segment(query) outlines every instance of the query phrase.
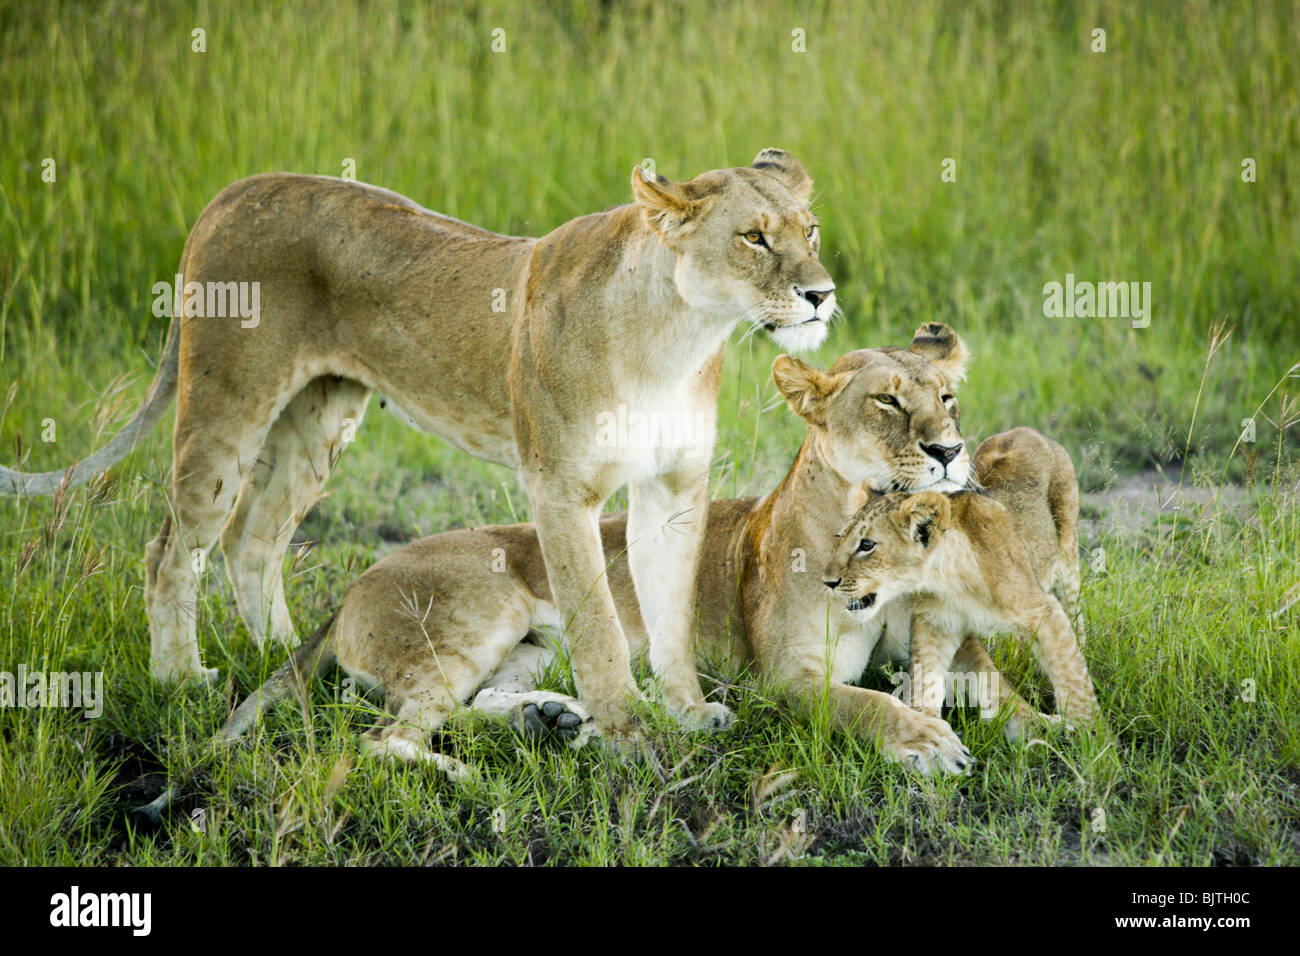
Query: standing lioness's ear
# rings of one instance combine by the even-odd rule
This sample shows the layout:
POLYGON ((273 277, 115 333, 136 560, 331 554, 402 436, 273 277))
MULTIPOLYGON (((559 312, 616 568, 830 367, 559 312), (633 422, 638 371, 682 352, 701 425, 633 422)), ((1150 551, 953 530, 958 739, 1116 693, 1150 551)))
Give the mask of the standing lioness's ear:
POLYGON ((752 168, 768 173, 786 186, 799 202, 807 204, 812 192, 813 181, 799 160, 783 150, 775 148, 766 148, 759 153, 752 164, 752 168))
POLYGON ((692 198, 682 184, 675 183, 638 165, 633 170, 631 181, 634 195, 638 203, 643 207, 648 224, 660 234, 665 241, 681 239, 689 235, 712 204, 712 197, 692 198))
POLYGON ((952 382, 960 382, 964 377, 969 354, 967 347, 957 334, 946 324, 935 322, 920 325, 908 349, 925 358, 934 365, 952 382))

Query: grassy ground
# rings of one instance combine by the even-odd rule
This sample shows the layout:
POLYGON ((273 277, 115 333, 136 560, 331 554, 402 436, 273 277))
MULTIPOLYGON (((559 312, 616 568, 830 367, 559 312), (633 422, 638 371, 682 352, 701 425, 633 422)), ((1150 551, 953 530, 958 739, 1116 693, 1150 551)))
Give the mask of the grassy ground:
MULTIPOLYGON (((33 470, 63 466, 113 432, 143 395, 166 325, 150 315, 151 284, 172 275, 188 226, 215 191, 243 174, 272 169, 338 173, 351 157, 361 177, 499 231, 538 234, 577 214, 627 200, 630 167, 649 155, 670 178, 748 160, 766 144, 794 150, 816 176, 827 261, 847 316, 819 357, 826 364, 849 347, 901 343, 930 318, 952 323, 976 352, 962 407, 973 436, 1030 423, 1064 441, 1093 489, 1141 465, 1248 484, 1248 505, 1162 519, 1140 535, 1084 542, 1106 550, 1105 573, 1085 571, 1090 662, 1111 732, 1015 749, 968 713, 952 716, 980 763, 965 781, 919 782, 745 676, 723 689, 741 717, 734 734, 702 740, 656 725, 656 759, 640 766, 523 743, 470 717, 448 730, 443 745, 486 771, 481 782, 457 790, 424 771, 364 764, 344 774, 367 708, 318 687, 311 712, 277 711, 254 746, 214 758, 201 745, 234 700, 278 662, 254 649, 213 569, 199 615, 205 657, 229 682, 215 694, 162 692, 147 679, 140 557, 161 519, 171 440, 163 427, 102 485, 62 502, 0 500, 0 669, 104 670, 107 706, 97 721, 54 710, 0 712, 0 862, 1019 862, 1300 863, 1300 606, 1275 617, 1299 579, 1295 417, 1300 229, 1293 165, 1300 138, 1294 4, 895 4, 858 9, 736 3, 704 14, 675 3, 567 4, 550 13, 525 4, 324 6, 299 15, 257 4, 0 5, 0 388, 2 460, 33 470), (1152 323, 1043 317, 1043 284, 1065 278, 1152 282, 1152 323), (196 774, 182 809, 205 811, 158 834, 130 832, 121 814, 167 771, 196 774), (1225 320, 1234 331, 1206 364, 1210 329, 1225 320), (1245 417, 1256 418, 1256 443, 1237 443, 1245 417), (1094 26, 1107 28, 1107 52, 1089 51, 1094 26), (493 28, 506 29, 507 52, 490 53, 493 28), (807 54, 790 52, 793 29, 806 30, 807 54), (957 182, 940 181, 943 158, 956 159, 957 182), (1256 160, 1257 182, 1241 181, 1242 158, 1256 160), (205 28, 207 53, 190 51, 194 28, 205 28), (56 182, 41 181, 43 158, 55 158, 56 182)), ((294 559, 289 602, 302 625, 322 620, 358 571, 398 541, 451 527, 527 517, 514 477, 405 430, 375 411, 299 536, 316 543, 294 559)), ((768 384, 772 346, 756 339, 728 348, 713 487, 719 496, 767 491, 789 464, 802 430, 768 384)), ((1028 661, 1004 660, 1019 684, 1043 690, 1028 661)))

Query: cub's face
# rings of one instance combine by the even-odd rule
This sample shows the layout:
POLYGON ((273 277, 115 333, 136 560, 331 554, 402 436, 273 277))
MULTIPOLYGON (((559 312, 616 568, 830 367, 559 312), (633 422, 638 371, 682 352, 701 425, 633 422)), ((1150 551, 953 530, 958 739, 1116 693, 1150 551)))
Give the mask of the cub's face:
POLYGON ((837 535, 834 553, 824 572, 823 583, 843 600, 847 609, 867 621, 874 617, 882 605, 897 596, 924 590, 927 579, 927 564, 936 543, 947 528, 951 516, 950 504, 943 495, 929 492, 915 495, 892 493, 870 499, 837 535))
POLYGON ((825 373, 787 356, 778 357, 773 367, 774 380, 793 408, 813 426, 815 439, 825 459, 847 482, 881 492, 930 489, 951 491, 966 487, 972 476, 970 454, 961 435, 955 385, 963 376, 967 349, 952 329, 937 322, 921 326, 908 348, 863 349, 846 354, 825 373))
POLYGON ((818 221, 807 206, 813 183, 798 160, 781 150, 763 150, 752 167, 712 171, 685 183, 673 183, 638 169, 633 176, 634 192, 661 240, 678 255, 674 279, 680 296, 693 308, 765 330, 781 347, 800 352, 818 347, 824 341, 835 306, 834 282, 819 260, 821 236, 818 221))

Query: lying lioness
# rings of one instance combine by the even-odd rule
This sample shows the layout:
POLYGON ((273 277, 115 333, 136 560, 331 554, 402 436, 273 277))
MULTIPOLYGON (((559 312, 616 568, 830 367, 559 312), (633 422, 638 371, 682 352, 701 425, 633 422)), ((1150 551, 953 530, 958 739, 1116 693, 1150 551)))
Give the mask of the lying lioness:
POLYGON ((1019 479, 991 487, 988 495, 976 491, 892 493, 870 499, 840 533, 834 556, 825 569, 824 583, 843 599, 848 609, 868 621, 890 602, 909 597, 913 611, 910 661, 913 706, 930 715, 939 716, 958 648, 971 635, 1007 629, 1031 644, 1035 656, 1054 686, 1058 716, 1076 723, 1090 722, 1098 702, 1069 619, 1078 613, 1079 580, 1077 534, 1078 491, 1073 468, 1063 448, 1034 431, 1022 428, 987 440, 976 455, 976 468, 982 475, 1015 474, 1019 479), (979 468, 987 450, 987 469, 979 468))
POLYGON ((146 549, 145 599, 151 634, 153 676, 163 680, 215 675, 201 664, 196 632, 197 567, 219 536, 241 615, 255 638, 298 643, 284 596, 282 568, 288 542, 359 425, 373 390, 405 421, 479 457, 517 470, 532 506, 549 593, 569 624, 569 646, 578 693, 604 731, 617 738, 636 734, 628 707, 637 694, 613 597, 606 584, 597 519, 608 496, 629 486, 630 574, 648 631, 650 658, 669 710, 687 727, 722 727, 731 719, 726 707, 702 700, 687 616, 704 521, 723 344, 736 325, 748 321, 791 350, 817 347, 835 308, 834 283, 819 261, 819 224, 807 206, 813 183, 798 159, 768 148, 749 167, 710 171, 680 184, 636 166, 631 180, 636 202, 575 219, 539 239, 503 236, 425 209, 406 197, 370 185, 326 177, 274 174, 250 177, 224 189, 200 215, 185 244, 165 351, 145 402, 118 436, 72 469, 33 475, 0 468, 0 492, 42 494, 86 480, 122 458, 177 397, 171 494, 160 534, 146 549), (654 447, 602 441, 602 417, 658 416, 679 426, 654 447), (236 288, 257 291, 258 316, 224 315, 236 288))
MULTIPOLYGON (((826 374, 783 355, 773 366, 777 386, 810 426, 798 456, 780 486, 767 497, 712 501, 691 611, 702 656, 737 666, 749 661, 810 705, 829 693, 832 717, 840 726, 878 743, 884 755, 928 771, 962 772, 970 755, 945 721, 905 707, 889 694, 852 686, 876 652, 906 660, 908 608, 897 601, 889 621, 889 640, 879 647, 882 620, 864 620, 827 592, 818 573, 832 555, 834 533, 850 513, 861 483, 887 488, 962 487, 970 477, 970 459, 959 436, 953 384, 961 376, 967 350, 947 325, 923 325, 908 349, 866 349, 847 354, 826 374)), ((220 736, 235 739, 274 701, 336 660, 356 681, 384 689, 394 722, 364 734, 366 750, 435 764, 454 776, 465 770, 457 761, 427 749, 427 735, 479 689, 474 706, 508 717, 519 729, 555 729, 578 745, 590 737, 588 714, 574 699, 534 690, 535 676, 553 654, 539 629, 563 624, 552 602, 532 524, 447 532, 417 541, 375 564, 354 583, 340 609, 272 678, 237 709, 220 736)), ((612 513, 600 521, 612 592, 633 654, 648 643, 626 561, 627 517, 612 513)), ((965 668, 997 671, 981 644, 972 637, 960 649, 965 668)), ((1014 722, 1036 716, 1003 680, 997 682, 1014 722)), ((1019 432, 987 442, 1016 444, 1019 432)), ((1012 483, 1018 477, 1011 468, 996 477, 1012 483)))

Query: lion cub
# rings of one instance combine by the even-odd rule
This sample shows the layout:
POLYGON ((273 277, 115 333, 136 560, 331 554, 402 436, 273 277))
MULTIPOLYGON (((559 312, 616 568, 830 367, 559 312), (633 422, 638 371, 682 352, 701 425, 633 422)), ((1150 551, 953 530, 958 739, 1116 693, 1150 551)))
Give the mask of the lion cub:
POLYGON ((1078 724, 1091 721, 1098 702, 1069 617, 1077 615, 1078 583, 1077 537, 1077 486, 1069 469, 1073 495, 1051 495, 1053 474, 1046 474, 1049 495, 1043 495, 1035 470, 1052 469, 1059 445, 1031 432, 1047 454, 1028 463, 1022 482, 1008 484, 1000 493, 1006 504, 980 491, 893 493, 871 498, 843 529, 823 582, 846 600, 849 609, 869 619, 894 597, 910 596, 914 612, 910 652, 914 707, 937 717, 945 697, 945 677, 966 634, 1007 630, 1032 643, 1033 653, 1053 684, 1058 715, 1078 724), (1054 508, 1062 498, 1074 508, 1054 508), (1030 507, 1030 502, 1048 502, 1046 507, 1030 507), (1049 592, 1055 587, 1063 601, 1049 592))

